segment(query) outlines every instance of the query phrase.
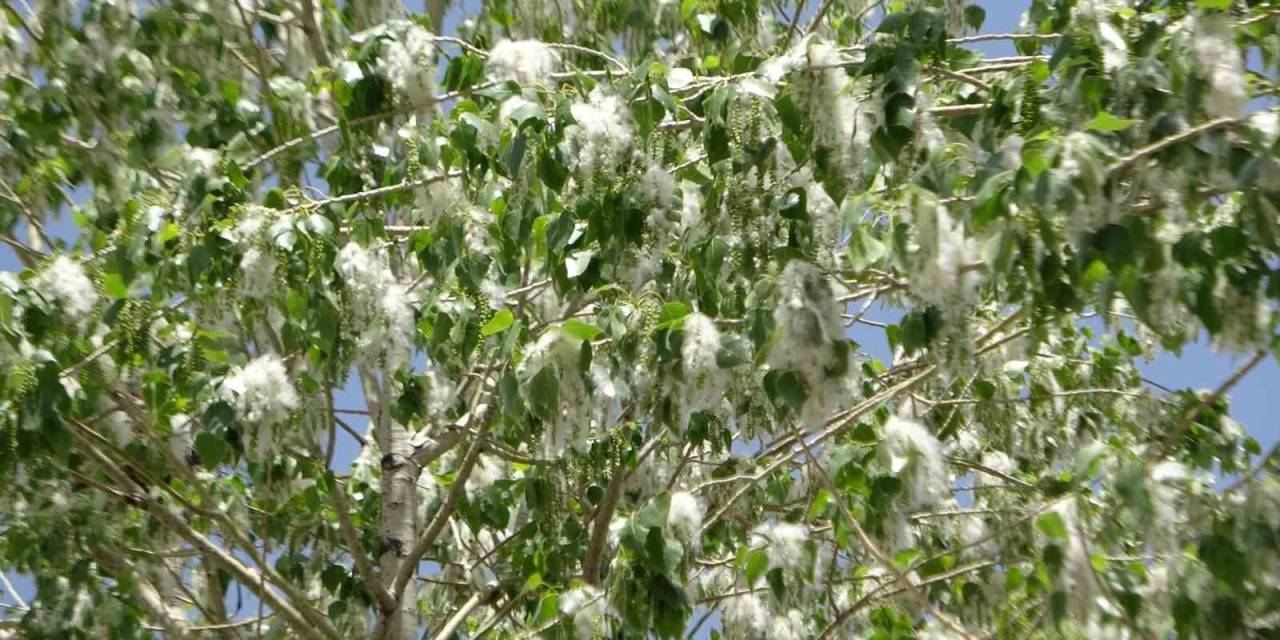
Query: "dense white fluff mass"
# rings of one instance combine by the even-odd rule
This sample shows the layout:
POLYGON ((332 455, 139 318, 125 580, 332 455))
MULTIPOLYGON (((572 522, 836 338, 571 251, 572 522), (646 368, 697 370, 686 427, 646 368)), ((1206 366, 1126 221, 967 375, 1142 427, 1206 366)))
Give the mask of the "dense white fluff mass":
POLYGON ((278 355, 269 353, 253 359, 243 366, 234 368, 223 381, 221 388, 222 396, 236 411, 241 421, 248 423, 276 423, 284 420, 298 407, 298 397, 289 377, 287 369, 278 355))
POLYGON ((908 490, 909 509, 931 506, 946 497, 949 491, 948 476, 943 455, 943 450, 940 442, 920 424, 892 415, 884 426, 884 438, 881 444, 881 454, 891 471, 902 479, 908 490))
POLYGON ((768 640, 804 640, 810 637, 804 616, 799 609, 791 609, 785 614, 777 614, 773 616, 768 629, 768 640))
POLYGON ((194 446, 193 420, 189 415, 180 413, 171 416, 169 420, 170 431, 168 442, 173 455, 180 459, 185 459, 194 446))
POLYGON ((751 546, 765 548, 770 568, 777 568, 794 575, 808 575, 811 566, 809 548, 810 533, 805 526, 785 522, 777 523, 770 522, 758 526, 754 531, 751 538, 751 546))
POLYGON ((768 358, 771 369, 795 371, 803 378, 808 390, 808 396, 800 417, 805 424, 814 425, 822 422, 853 396, 856 379, 849 361, 849 352, 838 350, 836 342, 844 339, 844 328, 841 319, 842 308, 827 277, 813 265, 797 260, 793 260, 787 264, 777 290, 774 314, 777 336, 768 358))
POLYGON ((770 620, 768 611, 760 598, 753 593, 743 593, 726 599, 722 616, 725 637, 746 640, 765 640, 769 628, 770 620))
POLYGON ((994 552, 994 544, 989 538, 990 532, 985 522, 980 516, 971 514, 960 519, 958 532, 961 544, 964 548, 961 552, 963 556, 972 558, 987 557, 989 553, 994 552))
POLYGON ((809 66, 814 69, 803 74, 796 82, 797 92, 808 111, 813 124, 814 146, 827 151, 829 164, 843 175, 850 176, 860 170, 860 159, 864 157, 876 124, 871 115, 878 110, 872 105, 862 104, 854 93, 855 88, 850 77, 841 66, 845 61, 834 44, 824 42, 811 42, 806 51, 809 66))
POLYGON ((105 431, 110 434, 117 447, 125 448, 132 440, 132 421, 126 413, 116 408, 115 404, 102 395, 96 401, 97 409, 101 414, 100 423, 106 427, 105 431))
POLYGON ((278 266, 278 262, 272 253, 257 246, 249 246, 243 253, 240 264, 241 272, 241 278, 238 284, 238 291, 246 297, 258 299, 270 296, 276 288, 277 281, 275 275, 278 266))
POLYGON ((658 164, 653 164, 641 175, 639 183, 640 190, 647 203, 662 211, 673 207, 677 204, 676 191, 676 182, 672 172, 658 164))
POLYGON ((560 607, 562 614, 572 619, 577 640, 590 640, 595 637, 595 631, 598 627, 602 629, 607 622, 605 619, 608 613, 608 603, 603 593, 599 588, 592 586, 583 586, 565 593, 560 600, 560 607))
POLYGON ((627 103, 619 97, 606 92, 598 86, 590 92, 587 102, 579 102, 571 105, 570 110, 576 124, 571 125, 566 131, 567 137, 576 151, 578 168, 585 174, 590 175, 613 167, 631 148, 634 134, 627 103))
POLYGON ((430 32, 415 23, 403 20, 396 20, 386 23, 386 31, 394 37, 382 42, 377 61, 377 71, 401 94, 412 104, 424 105, 434 97, 435 79, 433 38, 430 32))
POLYGON ((1063 569, 1060 575, 1071 602, 1073 613, 1083 619, 1087 616, 1094 602, 1095 582, 1086 540, 1081 534, 1081 525, 1078 509, 1074 501, 1063 501, 1053 506, 1051 510, 1060 516, 1067 530, 1067 540, 1062 543, 1064 555, 1063 569))
POLYGON ((241 423, 250 429, 254 435, 252 452, 256 458, 265 458, 271 451, 275 425, 287 419, 292 412, 297 409, 299 400, 282 360, 276 354, 265 354, 250 361, 242 367, 236 367, 225 377, 219 390, 222 398, 234 409, 241 423))
POLYGON ((687 546, 695 548, 699 547, 700 533, 704 516, 704 508, 700 500, 690 492, 677 492, 671 496, 667 522, 669 529, 687 546))
POLYGON ((1235 23, 1229 12, 1201 15, 1197 20, 1194 41, 1195 56, 1200 75, 1210 86, 1205 102, 1206 111, 1213 117, 1238 117, 1243 114, 1247 101, 1245 70, 1241 52, 1235 41, 1235 23))
POLYGON ((965 236, 963 223, 952 219, 946 207, 929 204, 923 207, 915 215, 918 247, 915 274, 911 283, 913 288, 925 301, 947 309, 955 304, 970 301, 981 278, 977 267, 979 255, 977 243, 965 236))
POLYGON ((32 280, 32 286, 41 295, 55 302, 74 322, 82 322, 89 316, 98 299, 98 295, 93 283, 88 277, 79 263, 65 256, 58 256, 32 280))
POLYGON ((693 313, 685 318, 683 328, 683 342, 681 350, 684 368, 683 397, 684 420, 692 413, 715 408, 721 404, 728 379, 726 372, 717 365, 717 357, 721 344, 720 334, 712 319, 701 313, 693 313))
POLYGON ((513 80, 522 85, 544 84, 559 67, 559 57, 554 49, 541 41, 533 40, 501 40, 490 49, 486 63, 487 77, 492 80, 502 82, 513 80))
POLYGON ((592 389, 587 386, 579 366, 582 341, 553 329, 546 332, 528 348, 516 374, 527 383, 544 371, 554 372, 558 383, 558 401, 549 420, 544 420, 543 456, 553 459, 561 457, 568 448, 580 451, 586 450, 592 438, 616 424, 621 415, 621 396, 617 384, 601 365, 593 365, 587 375, 591 381, 592 389))
POLYGON ((501 461, 489 455, 479 455, 465 484, 465 490, 469 500, 473 500, 486 489, 502 478, 504 475, 501 461))
POLYGON ((358 336, 356 341, 362 359, 372 367, 384 363, 390 371, 408 363, 412 348, 412 336, 414 329, 414 314, 407 289, 397 281, 388 264, 386 251, 375 248, 365 248, 355 242, 350 242, 339 252, 336 267, 351 292, 353 300, 353 324, 358 336))

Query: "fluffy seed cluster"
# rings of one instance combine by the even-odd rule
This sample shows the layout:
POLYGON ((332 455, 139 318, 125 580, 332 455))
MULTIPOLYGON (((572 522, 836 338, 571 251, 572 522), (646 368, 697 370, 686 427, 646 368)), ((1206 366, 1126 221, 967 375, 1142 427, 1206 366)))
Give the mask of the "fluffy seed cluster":
POLYGON ((884 438, 881 444, 881 454, 891 471, 903 479, 908 491, 909 510, 934 505, 949 494, 948 476, 943 455, 943 449, 939 441, 919 423, 894 416, 889 418, 884 428, 884 438))
POLYGON ((572 619, 577 640, 590 640, 595 637, 596 628, 607 624, 605 619, 608 613, 608 604, 603 593, 599 588, 591 586, 583 586, 565 593, 560 600, 560 608, 563 615, 572 619))
POLYGON ((469 500, 473 500, 489 487, 504 477, 503 466, 500 460, 488 455, 480 455, 477 459, 472 470, 465 483, 465 490, 469 500))
POLYGON ((770 618, 768 610, 762 600, 752 592, 740 594, 726 599, 722 616, 722 620, 725 636, 731 638, 740 638, 744 640, 764 640, 767 636, 770 624, 770 618))
POLYGON ((353 296, 353 323, 357 333, 357 346, 361 359, 371 366, 385 365, 390 371, 408 363, 412 349, 411 339, 414 328, 414 314, 406 288, 397 281, 388 264, 386 252, 377 248, 365 248, 355 242, 350 242, 339 252, 336 267, 353 296))
POLYGON ((276 354, 265 354, 250 361, 242 367, 237 367, 224 379, 220 388, 221 397, 234 409, 241 423, 254 432, 254 452, 258 458, 264 458, 269 454, 275 425, 286 420, 298 406, 299 400, 283 361, 276 354))
POLYGON ((834 45, 826 42, 814 42, 809 44, 805 52, 808 64, 817 70, 805 72, 796 87, 812 119, 815 146, 827 150, 831 162, 844 176, 850 176, 858 171, 876 125, 871 115, 877 111, 872 105, 861 103, 854 93, 854 87, 848 74, 839 66, 844 60, 834 45))
POLYGON ((83 323, 91 313, 98 299, 98 295, 93 283, 88 277, 79 263, 65 256, 58 256, 32 280, 32 285, 40 295, 53 300, 75 323, 83 323))
POLYGON ((690 414, 700 411, 713 409, 721 404, 728 381, 727 373, 717 364, 717 355, 721 346, 721 336, 712 319, 701 313, 695 313, 685 317, 683 341, 681 352, 684 366, 683 397, 683 422, 687 422, 690 414))
POLYGON ((803 378, 808 390, 808 396, 800 417, 803 422, 811 425, 821 423, 854 394, 855 379, 848 352, 838 350, 836 342, 843 339, 844 328, 841 322, 841 307, 827 278, 813 265, 796 259, 787 264, 777 290, 777 305, 774 312, 777 340, 770 353, 770 365, 772 369, 796 371, 803 378))
POLYGON ((434 97, 435 85, 434 52, 432 34, 418 24, 403 20, 386 23, 387 31, 393 38, 382 42, 377 59, 377 72, 387 80, 409 103, 422 105, 427 103, 434 97))
POLYGON ((700 533, 704 516, 704 508, 700 500, 691 493, 682 491, 672 494, 669 507, 667 523, 668 527, 687 547, 696 548, 700 546, 700 533))
POLYGON ((293 227, 295 220, 292 216, 279 216, 273 210, 262 207, 250 207, 242 213, 235 226, 222 235, 228 239, 244 247, 240 264, 241 279, 238 283, 238 292, 245 297, 256 299, 264 299, 274 294, 278 289, 276 285, 276 273, 278 262, 273 253, 273 247, 292 248, 297 235, 293 227))
POLYGON ((768 636, 769 640, 803 640, 810 637, 809 632, 804 616, 799 609, 790 609, 784 614, 779 613, 773 616, 769 626, 768 636))
POLYGON ((560 61, 555 49, 540 41, 534 40, 503 40, 491 47, 486 63, 486 71, 489 78, 495 81, 502 82, 513 80, 522 85, 544 84, 558 68, 560 61))
POLYGON ((621 415, 621 396, 618 385, 601 365, 595 363, 587 374, 592 384, 590 389, 579 367, 579 359, 582 341, 555 330, 551 330, 544 333, 528 350, 517 371, 521 380, 530 381, 546 369, 555 372, 558 383, 558 402, 552 411, 552 418, 544 422, 543 455, 550 459, 560 458, 568 448, 583 452, 595 436, 604 432, 615 424, 621 415))
POLYGON ((809 546, 810 535, 808 529, 801 525, 783 522, 778 523, 770 522, 758 526, 753 533, 751 539, 751 546, 765 548, 769 561, 769 567, 780 569, 784 572, 792 575, 807 576, 811 565, 809 546))
POLYGON ((1235 41, 1235 26, 1229 13, 1223 13, 1200 16, 1197 20, 1194 41, 1195 56, 1200 75, 1209 85, 1205 103, 1206 112, 1215 117, 1238 117, 1243 114, 1247 101, 1245 70, 1240 50, 1235 41))
POLYGON ((1073 614, 1084 620, 1093 606, 1096 586, 1086 541, 1080 534, 1081 529, 1079 511, 1074 501, 1067 501, 1056 504, 1051 510, 1060 516, 1067 530, 1067 539, 1062 543, 1064 555, 1063 570, 1060 574, 1062 585, 1068 593, 1073 614))
POLYGON ((981 279, 978 269, 978 248, 975 241, 965 236, 963 223, 953 220, 945 206, 925 205, 915 215, 918 249, 915 262, 915 275, 912 281, 912 287, 926 302, 937 305, 945 309, 970 301, 981 279))
POLYGON ((579 169, 587 176, 613 168, 631 149, 634 134, 627 104, 616 95, 608 94, 598 86, 591 91, 586 102, 579 102, 571 105, 570 110, 576 124, 570 126, 566 132, 568 138, 575 150, 579 169))

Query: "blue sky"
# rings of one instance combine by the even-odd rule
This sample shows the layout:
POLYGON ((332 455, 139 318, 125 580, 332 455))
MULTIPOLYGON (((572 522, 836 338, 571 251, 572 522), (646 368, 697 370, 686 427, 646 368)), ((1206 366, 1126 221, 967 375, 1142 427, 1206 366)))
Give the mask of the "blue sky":
MULTIPOLYGON (((1187 346, 1180 355, 1166 354, 1140 366, 1149 379, 1171 388, 1215 388, 1239 367, 1243 357, 1232 354, 1215 353, 1203 338, 1187 346)), ((1280 406, 1280 400, 1273 402, 1272 396, 1280 387, 1280 367, 1274 358, 1268 357, 1229 393, 1234 416, 1266 447, 1280 438, 1280 428, 1272 411, 1280 406)), ((1010 0, 984 0, 976 3, 987 8, 987 20, 982 32, 1008 32, 1016 30, 1020 12, 1029 3, 1010 0)), ((887 362, 890 354, 882 330, 859 324, 851 330, 851 335, 866 348, 869 354, 887 362)), ((334 466, 345 471, 358 452, 357 442, 339 430, 340 440, 334 466)), ((336 406, 344 408, 363 409, 364 400, 354 380, 337 395, 336 406)), ((79 234, 68 215, 49 224, 49 230, 55 237, 71 240, 79 234)), ((460 17, 474 13, 477 5, 473 0, 468 0, 451 12, 445 22, 445 33, 452 33, 460 17)), ((1006 42, 997 42, 978 45, 988 56, 1013 55, 1013 48, 1006 42)), ((12 250, 4 245, 0 250, 0 270, 16 270, 21 268, 12 250)), ((869 319, 893 322, 899 315, 895 310, 882 308, 872 308, 869 319)), ((30 596, 31 582, 25 579, 18 579, 15 586, 25 595, 30 596)), ((362 432, 366 422, 357 416, 347 422, 362 432)), ((414 11, 423 12, 423 1, 417 0, 404 3, 414 11)))

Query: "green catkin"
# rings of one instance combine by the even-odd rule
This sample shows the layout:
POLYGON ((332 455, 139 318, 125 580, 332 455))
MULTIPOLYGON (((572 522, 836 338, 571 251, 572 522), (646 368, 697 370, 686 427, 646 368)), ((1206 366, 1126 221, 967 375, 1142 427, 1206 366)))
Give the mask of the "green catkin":
POLYGON ((1022 94, 1019 109, 1019 133, 1026 137, 1039 126, 1041 119, 1041 98, 1038 84, 1030 74, 1026 74, 1023 79, 1022 94))

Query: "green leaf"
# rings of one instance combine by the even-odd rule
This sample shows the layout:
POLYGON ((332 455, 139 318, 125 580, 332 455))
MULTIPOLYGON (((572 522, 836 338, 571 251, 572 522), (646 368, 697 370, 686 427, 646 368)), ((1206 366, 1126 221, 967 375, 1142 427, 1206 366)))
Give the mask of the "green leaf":
POLYGON ((1197 7, 1208 9, 1229 9, 1235 0, 1196 0, 1197 7))
POLYGON ((1201 539, 1198 549, 1198 555, 1212 574, 1219 580, 1232 587, 1242 586, 1249 573, 1249 559, 1235 544, 1231 539, 1215 533, 1201 539))
POLYGON ((559 409, 559 394, 560 388, 558 376, 553 368, 545 367, 537 373, 528 385, 529 405, 535 416, 547 421, 554 419, 559 409))
POLYGON ((555 619, 558 615, 558 595, 553 593, 549 593, 542 598, 539 606, 538 619, 539 623, 543 623, 555 619))
POLYGON ((691 314, 691 308, 686 304, 678 302, 665 303, 660 312, 658 322, 659 325, 665 325, 691 314))
POLYGON ((811 503, 807 513, 807 518, 812 519, 816 518, 824 513, 831 496, 826 489, 819 489, 816 493, 811 503))
POLYGON ((556 329, 564 334, 578 339, 584 341, 589 341, 594 339, 604 331, 595 325, 576 319, 568 319, 559 325, 556 329))
POLYGON ((481 329, 481 337, 488 337, 501 332, 510 327, 514 321, 514 315, 509 309, 502 309, 493 315, 493 316, 481 329))
POLYGON ((1043 533, 1051 538, 1058 540, 1065 540, 1069 534, 1065 523, 1061 515, 1055 512, 1049 512, 1040 516, 1036 522, 1036 527, 1043 533))
POLYGON ((102 283, 104 292, 108 295, 114 298, 124 298, 128 297, 128 288, 120 274, 115 272, 109 272, 103 275, 102 283))
POLYGON ((194 445, 201 462, 208 469, 216 468, 230 457, 230 448, 223 437, 207 432, 202 432, 197 435, 194 445))
POLYGON ((1112 132, 1125 130, 1140 121, 1136 119, 1124 119, 1118 118, 1105 111, 1099 111, 1086 127, 1089 131, 1112 132))
POLYGON ((765 571, 768 565, 768 556, 764 549, 754 549, 748 553, 746 563, 746 575, 748 584, 754 585, 758 579, 765 571))

